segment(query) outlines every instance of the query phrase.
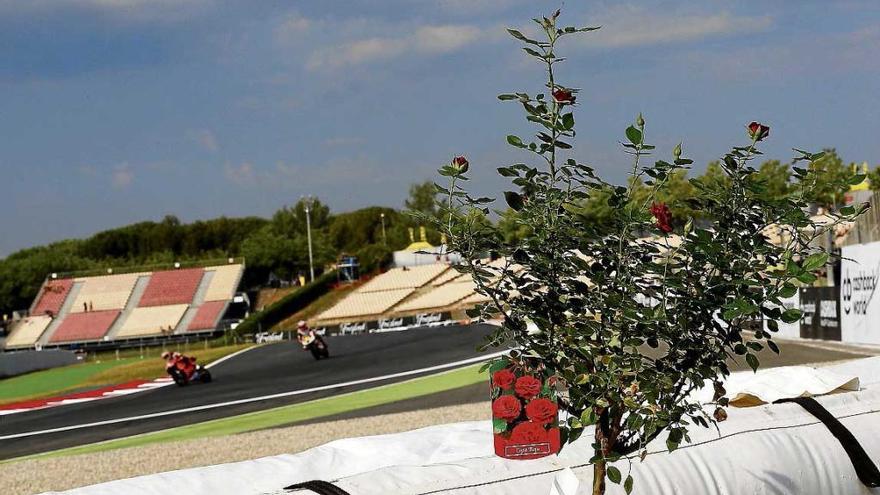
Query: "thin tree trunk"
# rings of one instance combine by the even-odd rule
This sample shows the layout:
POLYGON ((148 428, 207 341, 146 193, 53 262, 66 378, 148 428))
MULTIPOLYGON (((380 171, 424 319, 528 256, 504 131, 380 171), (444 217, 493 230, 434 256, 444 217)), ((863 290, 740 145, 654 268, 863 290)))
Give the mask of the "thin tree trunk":
MULTIPOLYGON (((605 481, 607 465, 606 460, 602 459, 594 463, 594 471, 593 488, 592 495, 605 495, 605 481)), ((594 454, 601 454, 604 458, 605 450, 605 445, 606 439, 601 426, 601 419, 595 424, 595 434, 594 432, 595 444, 599 447, 594 454)), ((600 412, 600 418, 603 416, 600 412)))
POLYGON ((604 495, 605 493, 606 462, 607 461, 601 460, 594 463, 594 473, 593 488, 592 495, 604 495))

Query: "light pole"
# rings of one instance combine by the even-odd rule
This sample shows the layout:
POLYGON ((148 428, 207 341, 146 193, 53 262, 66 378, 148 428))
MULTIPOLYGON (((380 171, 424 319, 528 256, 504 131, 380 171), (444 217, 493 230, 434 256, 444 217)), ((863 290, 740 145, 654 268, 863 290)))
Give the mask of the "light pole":
POLYGON ((314 282, 313 252, 312 249, 312 241, 310 225, 310 210, 314 200, 312 196, 307 196, 303 198, 303 200, 305 209, 307 226, 308 250, 309 257, 310 275, 310 282, 314 282))
POLYGON ((387 246, 387 240, 385 226, 385 214, 383 211, 380 215, 382 228, 383 244, 387 246))

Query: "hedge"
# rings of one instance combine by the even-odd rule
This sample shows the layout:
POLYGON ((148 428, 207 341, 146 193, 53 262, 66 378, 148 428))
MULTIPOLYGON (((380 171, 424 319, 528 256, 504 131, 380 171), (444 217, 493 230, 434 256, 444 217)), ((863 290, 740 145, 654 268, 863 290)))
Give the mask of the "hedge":
POLYGON ((331 287, 337 280, 336 271, 327 271, 312 282, 289 294, 262 310, 252 314, 236 327, 235 332, 241 335, 267 330, 273 326, 301 310, 329 291, 331 287))

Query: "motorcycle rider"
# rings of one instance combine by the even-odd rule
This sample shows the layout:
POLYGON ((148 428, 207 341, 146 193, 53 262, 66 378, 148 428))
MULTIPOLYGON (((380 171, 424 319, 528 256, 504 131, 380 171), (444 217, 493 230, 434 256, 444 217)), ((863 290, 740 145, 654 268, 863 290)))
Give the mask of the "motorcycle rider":
POLYGON ((323 346, 325 346, 325 343, 321 337, 312 329, 308 325, 306 321, 300 320, 297 325, 297 339, 300 343, 304 345, 305 339, 311 336, 323 346))
POLYGON ((166 371, 176 365, 176 361, 172 353, 168 351, 164 351, 161 355, 161 357, 165 362, 165 367, 166 371))

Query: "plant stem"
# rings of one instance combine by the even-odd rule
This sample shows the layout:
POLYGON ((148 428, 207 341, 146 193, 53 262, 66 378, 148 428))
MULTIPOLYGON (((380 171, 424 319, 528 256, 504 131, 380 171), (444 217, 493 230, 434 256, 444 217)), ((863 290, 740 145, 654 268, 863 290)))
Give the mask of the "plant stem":
POLYGON ((592 495, 605 495, 606 460, 600 460, 593 464, 593 486, 592 495))

